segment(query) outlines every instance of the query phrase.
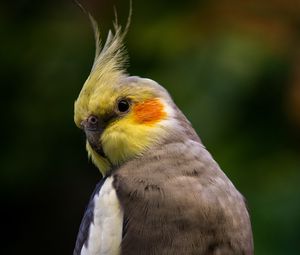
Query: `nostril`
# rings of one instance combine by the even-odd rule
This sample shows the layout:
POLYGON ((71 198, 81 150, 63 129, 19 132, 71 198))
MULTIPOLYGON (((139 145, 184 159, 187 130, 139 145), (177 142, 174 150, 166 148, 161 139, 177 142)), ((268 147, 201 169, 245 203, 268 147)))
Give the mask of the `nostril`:
POLYGON ((98 118, 94 116, 90 116, 87 120, 89 124, 94 125, 98 123, 98 118))

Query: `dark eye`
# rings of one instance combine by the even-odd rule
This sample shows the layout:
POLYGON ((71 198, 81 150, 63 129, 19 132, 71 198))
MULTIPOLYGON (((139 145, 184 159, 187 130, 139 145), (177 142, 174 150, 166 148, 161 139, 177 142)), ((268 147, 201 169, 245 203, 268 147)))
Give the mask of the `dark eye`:
POLYGON ((87 121, 88 121, 88 123, 92 125, 96 125, 98 122, 98 118, 94 116, 90 116, 87 121))
POLYGON ((128 111, 129 107, 130 106, 128 101, 126 100, 120 100, 118 103, 118 111, 123 113, 127 111, 128 111))

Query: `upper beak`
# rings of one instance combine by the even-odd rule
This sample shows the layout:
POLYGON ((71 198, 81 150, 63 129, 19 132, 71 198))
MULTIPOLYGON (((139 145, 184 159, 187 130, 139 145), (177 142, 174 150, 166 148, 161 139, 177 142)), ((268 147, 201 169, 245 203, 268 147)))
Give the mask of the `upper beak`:
POLYGON ((91 127, 89 126, 87 121, 85 120, 80 123, 80 125, 85 133, 87 140, 92 148, 97 152, 100 156, 105 157, 105 154, 102 147, 101 140, 101 136, 104 130, 100 127, 94 128, 96 127, 91 127))

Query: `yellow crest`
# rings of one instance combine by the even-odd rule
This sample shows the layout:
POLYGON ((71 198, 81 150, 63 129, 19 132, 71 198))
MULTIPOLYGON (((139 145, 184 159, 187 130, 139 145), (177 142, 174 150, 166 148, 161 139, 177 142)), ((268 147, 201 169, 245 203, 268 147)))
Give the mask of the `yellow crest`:
POLYGON ((127 76, 125 67, 128 59, 123 42, 128 30, 131 20, 132 8, 130 4, 130 10, 126 26, 123 31, 122 28, 118 23, 116 12, 115 13, 114 31, 109 31, 106 41, 102 48, 99 29, 96 21, 91 14, 86 11, 79 3, 77 3, 82 10, 88 15, 92 25, 94 33, 96 47, 94 61, 90 74, 83 86, 79 95, 75 103, 75 112, 74 119, 77 126, 80 127, 80 121, 86 117, 84 114, 86 112, 90 98, 99 88, 100 90, 110 86, 123 76, 127 76))

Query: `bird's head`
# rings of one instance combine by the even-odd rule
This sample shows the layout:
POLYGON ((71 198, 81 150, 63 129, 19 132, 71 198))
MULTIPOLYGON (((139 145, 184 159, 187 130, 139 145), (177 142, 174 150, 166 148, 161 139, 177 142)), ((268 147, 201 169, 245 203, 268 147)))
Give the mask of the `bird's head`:
POLYGON ((86 148, 91 158, 94 163, 104 175, 107 173, 112 166, 120 164, 132 158, 140 156, 153 146, 158 145, 165 138, 173 132, 180 130, 176 116, 178 111, 167 91, 153 80, 136 77, 129 77, 126 73, 124 67, 126 60, 122 42, 126 32, 122 32, 120 27, 116 26, 114 35, 110 32, 103 48, 100 48, 98 28, 92 18, 96 39, 96 54, 93 66, 91 72, 84 85, 75 104, 75 114, 74 119, 77 126, 85 131, 87 141, 86 148))

